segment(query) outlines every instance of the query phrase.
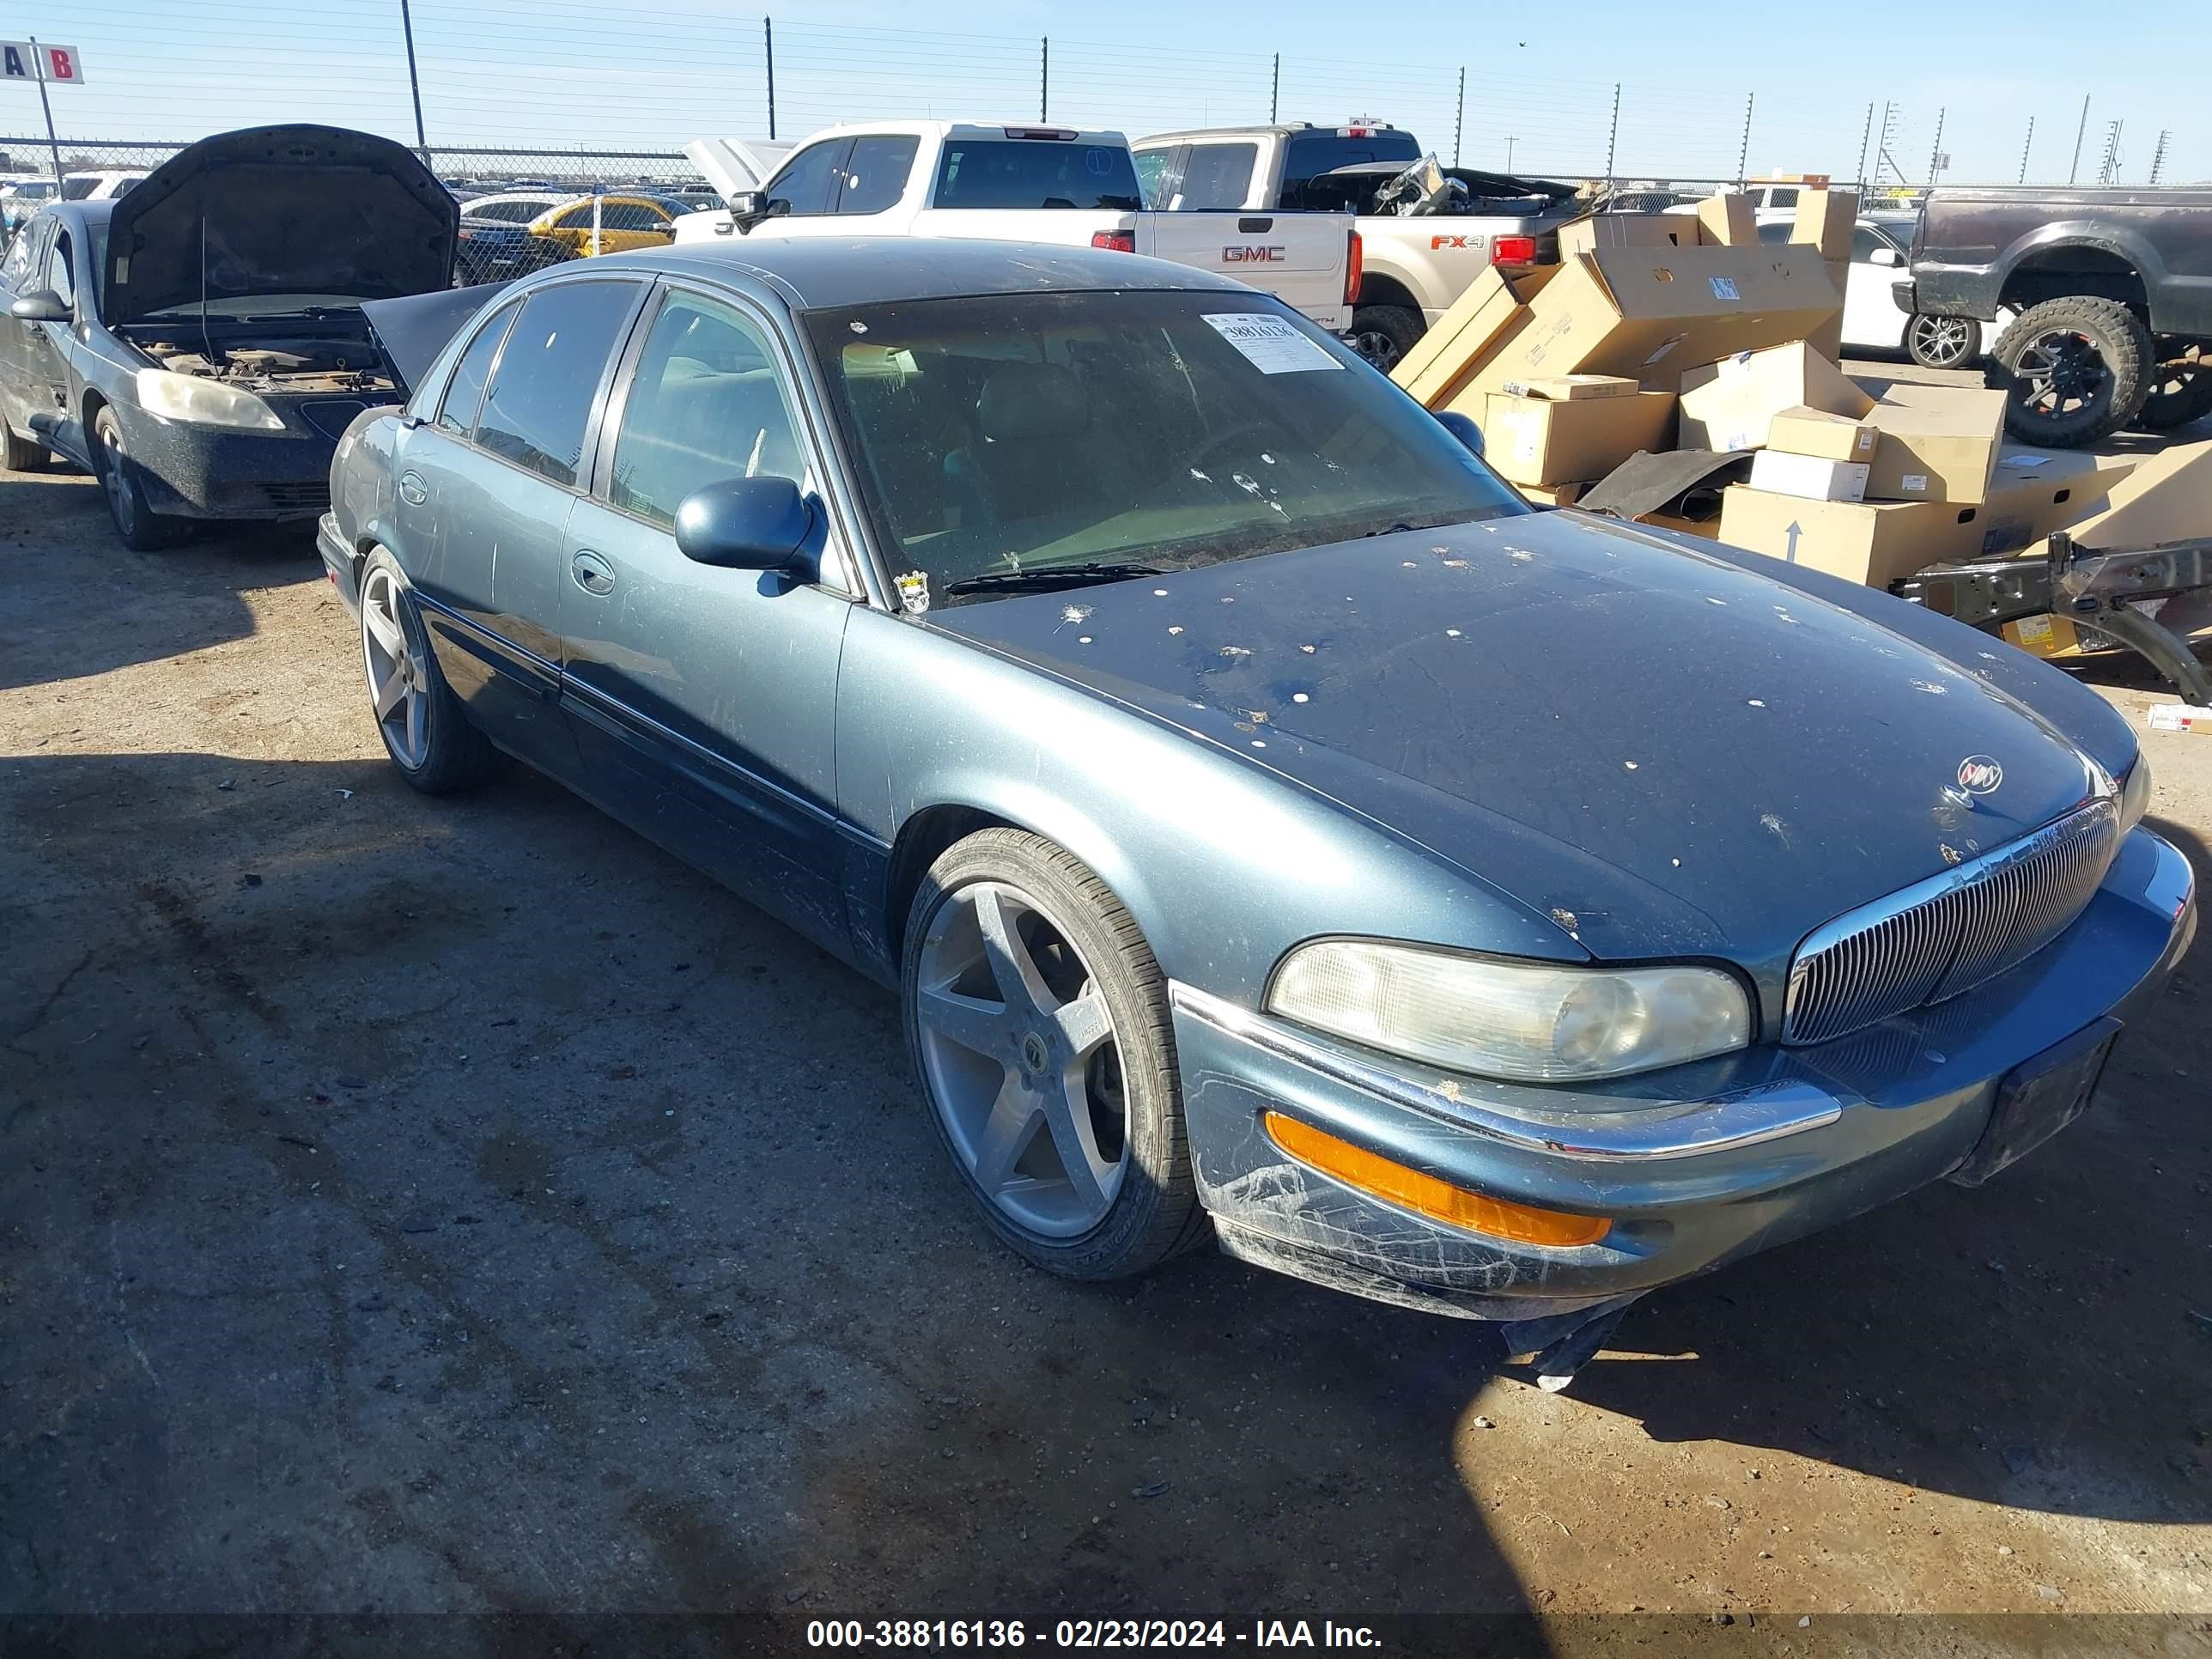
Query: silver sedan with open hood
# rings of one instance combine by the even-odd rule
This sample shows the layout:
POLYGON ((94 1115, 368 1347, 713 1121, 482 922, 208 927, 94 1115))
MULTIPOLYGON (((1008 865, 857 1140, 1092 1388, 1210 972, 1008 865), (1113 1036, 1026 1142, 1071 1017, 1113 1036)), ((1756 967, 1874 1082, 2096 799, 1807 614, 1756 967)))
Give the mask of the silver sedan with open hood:
POLYGON ((281 125, 217 135, 182 149, 119 200, 52 204, 25 227, 0 265, 0 283, 16 326, 0 331, 0 398, 8 466, 20 470, 58 452, 100 477, 119 535, 134 550, 173 544, 195 519, 308 519, 323 510, 335 441, 364 408, 402 401, 407 387, 362 313, 362 303, 447 288, 453 279, 459 220, 455 202, 413 152, 385 137, 319 125, 281 125))

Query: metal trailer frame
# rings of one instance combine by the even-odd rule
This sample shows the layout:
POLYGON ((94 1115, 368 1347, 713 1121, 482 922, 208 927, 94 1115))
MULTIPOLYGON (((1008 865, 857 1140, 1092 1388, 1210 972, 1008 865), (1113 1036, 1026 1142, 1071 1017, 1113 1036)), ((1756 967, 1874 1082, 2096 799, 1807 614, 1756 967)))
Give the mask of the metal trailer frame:
POLYGON ((2051 535, 2045 560, 2013 558, 1933 567, 1890 585, 1891 592, 1978 628, 1994 630, 2006 623, 2045 614, 2080 619, 2150 661, 2192 705, 2212 706, 2212 671, 2192 653, 2188 642, 2136 607, 2138 604, 2212 590, 2212 538, 2194 538, 2118 551, 2080 548, 2063 531, 2051 535))

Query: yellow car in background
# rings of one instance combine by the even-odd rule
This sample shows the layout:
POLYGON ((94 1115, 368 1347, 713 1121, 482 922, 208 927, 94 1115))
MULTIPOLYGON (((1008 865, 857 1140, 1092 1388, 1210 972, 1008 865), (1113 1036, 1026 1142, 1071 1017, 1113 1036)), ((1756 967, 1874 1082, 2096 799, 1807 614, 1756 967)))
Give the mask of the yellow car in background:
POLYGON ((549 209, 529 224, 530 234, 561 246, 569 257, 585 257, 665 246, 673 241, 675 215, 659 204, 642 195, 608 195, 575 198, 549 209))

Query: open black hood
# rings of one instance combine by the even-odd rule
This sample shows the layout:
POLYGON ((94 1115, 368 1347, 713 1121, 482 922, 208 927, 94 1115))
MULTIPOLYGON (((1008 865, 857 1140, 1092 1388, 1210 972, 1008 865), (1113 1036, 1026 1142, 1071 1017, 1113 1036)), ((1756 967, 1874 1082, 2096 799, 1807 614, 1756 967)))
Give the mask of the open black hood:
POLYGON ((108 324, 129 323, 171 307, 287 293, 340 295, 368 301, 444 289, 452 280, 458 235, 458 204, 416 155, 394 140, 314 124, 252 128, 211 137, 179 151, 114 204, 101 309, 108 324))

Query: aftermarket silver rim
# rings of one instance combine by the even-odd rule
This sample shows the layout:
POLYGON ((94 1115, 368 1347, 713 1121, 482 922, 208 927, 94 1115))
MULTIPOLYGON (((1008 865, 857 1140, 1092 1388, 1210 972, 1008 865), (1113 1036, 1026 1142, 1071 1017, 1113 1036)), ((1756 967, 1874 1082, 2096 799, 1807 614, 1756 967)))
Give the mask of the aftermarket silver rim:
POLYGON ((1105 1217, 1121 1188, 1128 1163, 1124 1072, 1113 1021, 1090 966, 1065 930, 1035 897, 1006 883, 980 880, 947 893, 928 915, 913 991, 925 1084, 956 1155, 989 1201, 1008 1218, 1035 1235, 1060 1238, 1086 1234, 1105 1217))
POLYGON ((393 758, 410 771, 419 770, 427 757, 427 672, 423 659, 410 641, 402 619, 400 585, 387 569, 373 568, 363 583, 362 603, 362 635, 367 679, 374 714, 393 758))
POLYGON ((1923 358, 1940 367, 1950 367, 1963 360, 1967 353, 1969 325, 1966 319, 1922 316, 1913 321, 1916 342, 1923 358))

